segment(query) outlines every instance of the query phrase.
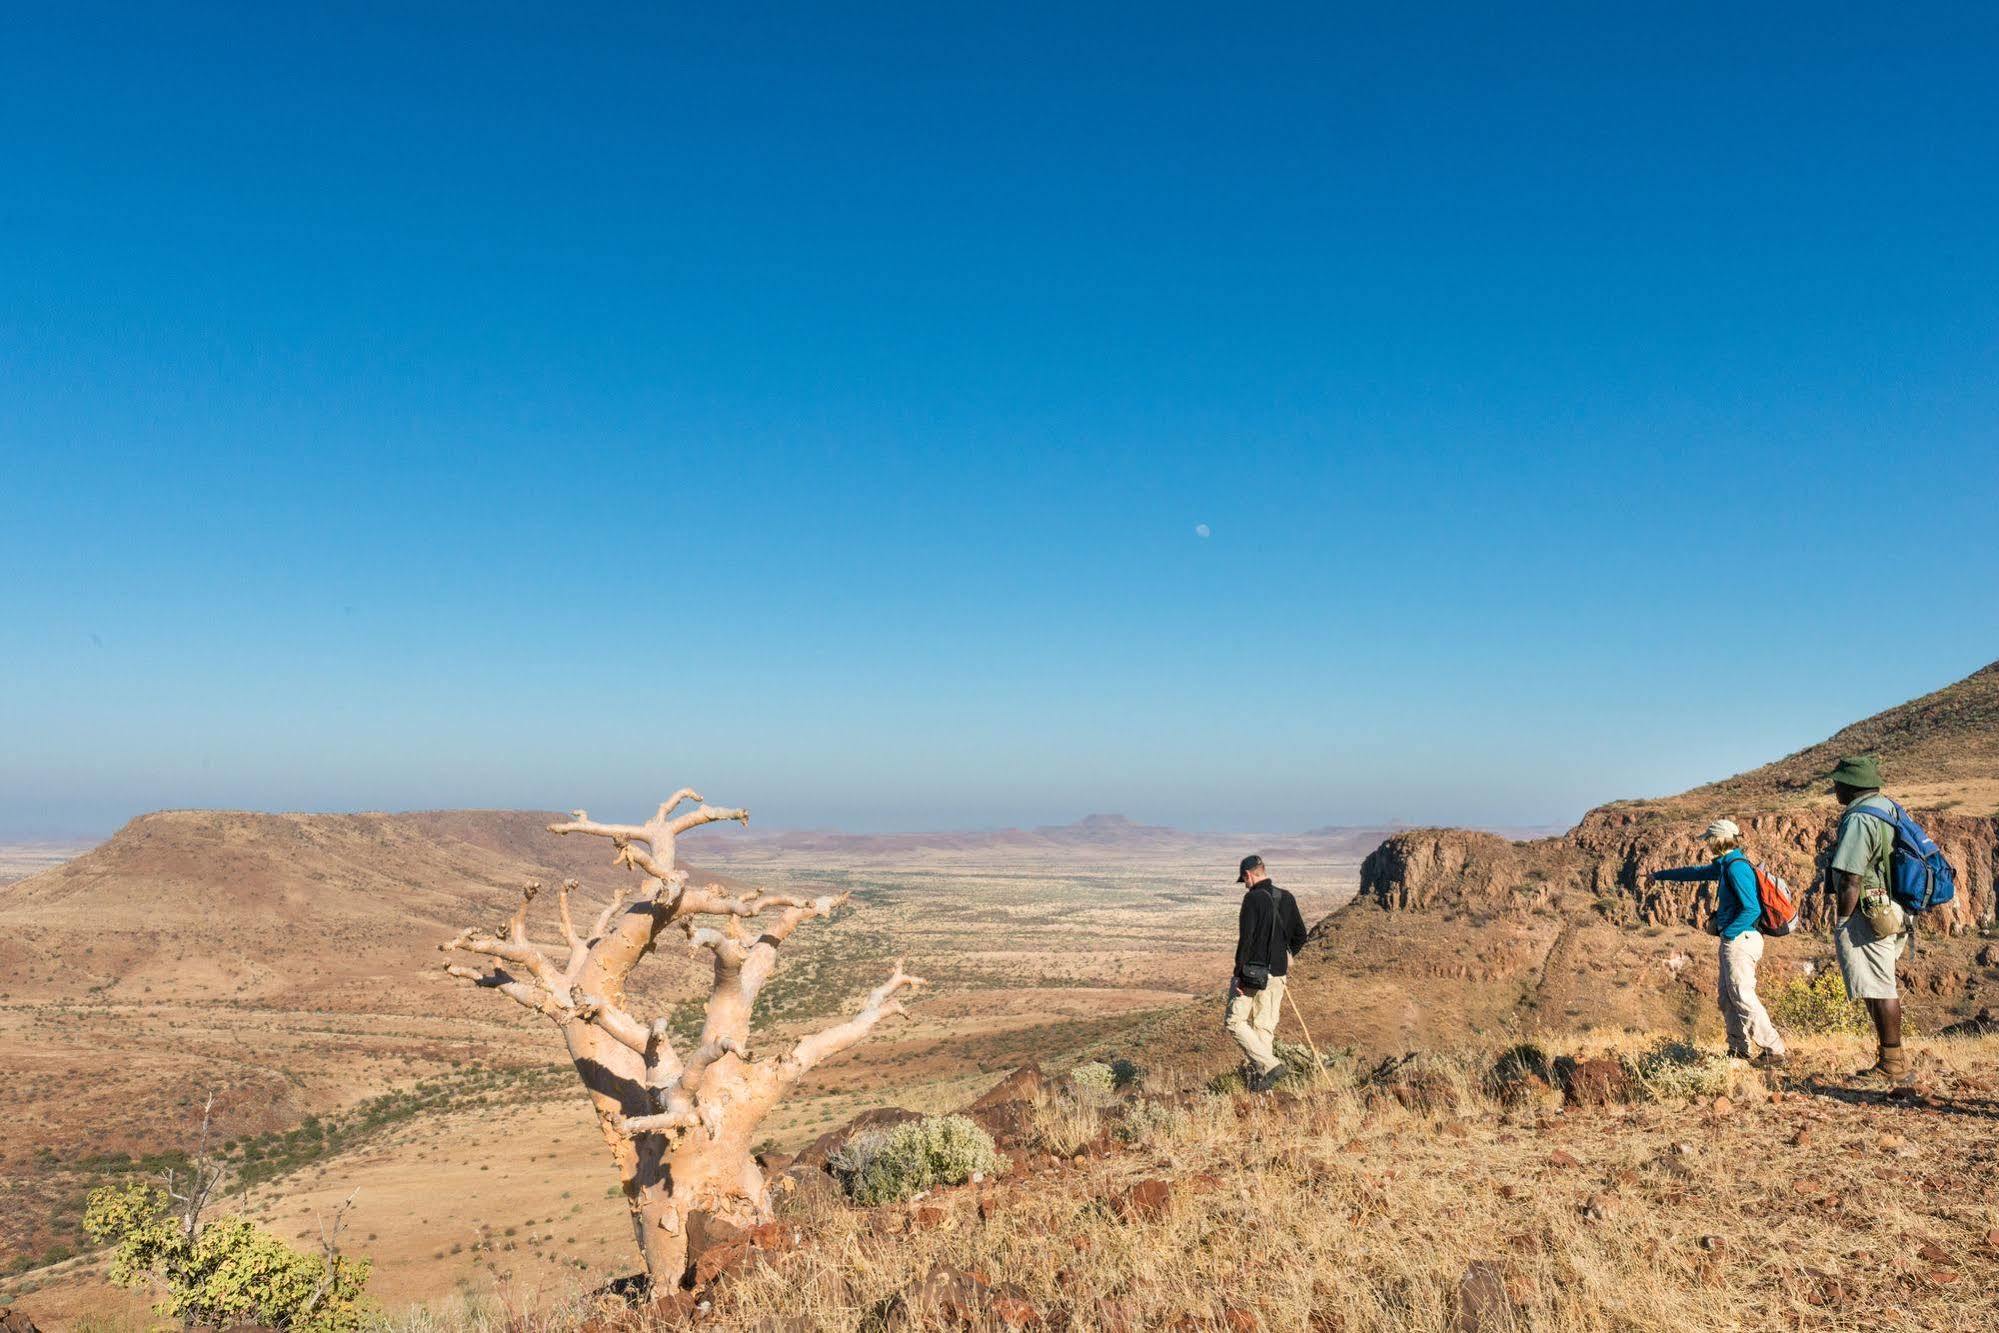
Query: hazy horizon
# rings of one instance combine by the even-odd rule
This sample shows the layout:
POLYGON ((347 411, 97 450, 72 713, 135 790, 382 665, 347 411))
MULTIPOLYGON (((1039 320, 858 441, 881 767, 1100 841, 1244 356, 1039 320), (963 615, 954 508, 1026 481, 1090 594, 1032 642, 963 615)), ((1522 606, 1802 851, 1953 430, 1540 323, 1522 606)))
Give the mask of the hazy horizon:
POLYGON ((1558 826, 1606 799, 1671 793, 1771 761, 1999 657, 1998 449, 1999 19, 1987 12, 1353 10, 1314 6, 1241 12, 716 10, 565 14, 443 6, 415 13, 73 5, 18 14, 0 59, 0 142, 15 189, 0 216, 0 626, 0 835, 97 830, 155 807, 636 809, 687 783, 787 827, 950 828, 1058 823, 1097 809, 1170 825, 1297 830, 1331 822, 1558 826))

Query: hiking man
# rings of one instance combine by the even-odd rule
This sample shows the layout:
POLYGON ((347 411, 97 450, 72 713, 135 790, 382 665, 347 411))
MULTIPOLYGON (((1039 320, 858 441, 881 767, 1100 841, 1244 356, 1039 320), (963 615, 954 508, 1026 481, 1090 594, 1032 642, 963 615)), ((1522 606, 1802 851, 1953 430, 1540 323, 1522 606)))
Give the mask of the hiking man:
POLYGON ((1286 1067, 1274 1054, 1274 1039, 1281 1015, 1290 956, 1303 948, 1307 932, 1294 897, 1269 879, 1262 857, 1252 854, 1241 859, 1237 882, 1245 886, 1239 916, 1235 963, 1227 994, 1225 1029, 1233 1036, 1255 1071, 1248 1087, 1255 1092, 1269 1091, 1286 1073, 1286 1067))
POLYGON ((1896 825, 1895 804, 1882 795, 1878 763, 1874 756, 1843 757, 1831 774, 1834 796, 1844 808, 1827 870, 1828 890, 1836 897, 1836 951, 1849 999, 1864 1000, 1877 1035, 1877 1063, 1855 1075, 1901 1082, 1909 1069, 1902 1047, 1902 1017, 1896 968, 1908 940, 1905 930, 1883 931, 1869 915, 1890 925, 1900 913, 1869 913, 1864 906, 1887 896, 1896 825))
POLYGON ((1649 873, 1648 882, 1717 882, 1715 929, 1720 938, 1718 998, 1727 1033, 1729 1056, 1750 1060, 1752 1042, 1763 1051, 1754 1061, 1761 1067, 1781 1066, 1786 1060, 1786 1045, 1771 1021, 1756 991, 1756 973, 1765 949, 1758 923, 1763 911, 1755 870, 1741 850, 1741 830, 1734 820, 1723 818, 1712 823, 1702 836, 1717 855, 1713 862, 1649 873))

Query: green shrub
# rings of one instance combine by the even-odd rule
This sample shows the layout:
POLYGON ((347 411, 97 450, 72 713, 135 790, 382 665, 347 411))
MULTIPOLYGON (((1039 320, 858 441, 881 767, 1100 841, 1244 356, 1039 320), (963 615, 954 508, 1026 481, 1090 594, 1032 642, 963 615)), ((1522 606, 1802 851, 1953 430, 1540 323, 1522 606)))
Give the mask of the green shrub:
POLYGON ((364 1327, 369 1315, 362 1298, 371 1265, 367 1260, 337 1260, 330 1274, 324 1258, 299 1252, 240 1215, 208 1223, 191 1242, 170 1209, 166 1192, 156 1185, 136 1182, 92 1191, 84 1218, 84 1228, 95 1241, 116 1245, 108 1275, 114 1284, 130 1288, 155 1281, 165 1289, 155 1313, 188 1323, 222 1326, 253 1322, 300 1333, 351 1333, 364 1327))
POLYGON ((1133 1099, 1125 1104, 1122 1112, 1110 1125, 1111 1136, 1131 1146, 1155 1142, 1179 1122, 1182 1116, 1172 1108, 1155 1100, 1133 1099))
POLYGON ((850 1138, 828 1162, 850 1197, 864 1206, 894 1202, 935 1186, 965 1183, 975 1174, 996 1175, 1006 1168, 988 1131, 960 1114, 921 1119, 861 1132, 850 1138))
POLYGON ((1109 1065, 1113 1078, 1114 1087, 1121 1090, 1140 1084, 1145 1072, 1131 1060, 1123 1058, 1112 1059, 1109 1065))
POLYGON ((1113 1096, 1117 1085, 1116 1073, 1111 1065, 1098 1061, 1090 1061, 1078 1065, 1071 1070, 1068 1079, 1069 1086, 1078 1099, 1088 1102, 1102 1102, 1113 1096))
POLYGON ((1731 1087, 1730 1062, 1725 1054, 1702 1051, 1684 1042, 1667 1041, 1640 1055, 1632 1065, 1635 1077, 1648 1098, 1655 1101, 1680 1101, 1725 1095, 1731 1087))
POLYGON ((1847 999, 1843 978, 1836 967, 1821 967, 1814 976, 1792 979, 1775 991, 1768 1006, 1773 1022, 1781 1029, 1804 1035, 1866 1035, 1873 1031, 1863 1003, 1847 999))

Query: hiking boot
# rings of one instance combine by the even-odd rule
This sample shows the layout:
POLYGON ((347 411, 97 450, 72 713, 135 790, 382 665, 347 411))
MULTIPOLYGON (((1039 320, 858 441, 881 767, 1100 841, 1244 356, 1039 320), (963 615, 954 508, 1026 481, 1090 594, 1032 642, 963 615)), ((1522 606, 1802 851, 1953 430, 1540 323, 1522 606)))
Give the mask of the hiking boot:
POLYGON ((1877 1061, 1874 1065, 1856 1072, 1854 1078, 1859 1079, 1878 1079, 1894 1084, 1901 1084, 1908 1077, 1908 1063, 1902 1047, 1898 1046, 1883 1046, 1879 1048, 1877 1061))
POLYGON ((1270 1091, 1290 1073, 1287 1066, 1280 1064, 1257 1076, 1249 1086, 1251 1091, 1259 1093, 1270 1091))
POLYGON ((1788 1065, 1788 1057, 1786 1053, 1765 1051, 1750 1062, 1752 1067, 1765 1070, 1772 1069, 1780 1069, 1788 1065))

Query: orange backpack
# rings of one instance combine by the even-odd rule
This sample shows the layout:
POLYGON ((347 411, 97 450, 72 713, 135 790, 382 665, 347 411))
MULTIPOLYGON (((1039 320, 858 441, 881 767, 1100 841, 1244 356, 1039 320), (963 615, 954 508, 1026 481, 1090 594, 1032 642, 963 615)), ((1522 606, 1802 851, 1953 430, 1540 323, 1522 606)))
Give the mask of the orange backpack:
POLYGON ((1751 867, 1755 874, 1761 910, 1757 923, 1757 930, 1763 935, 1779 937, 1793 933, 1799 922, 1799 912, 1786 881, 1780 877, 1773 876, 1752 862, 1751 867))

